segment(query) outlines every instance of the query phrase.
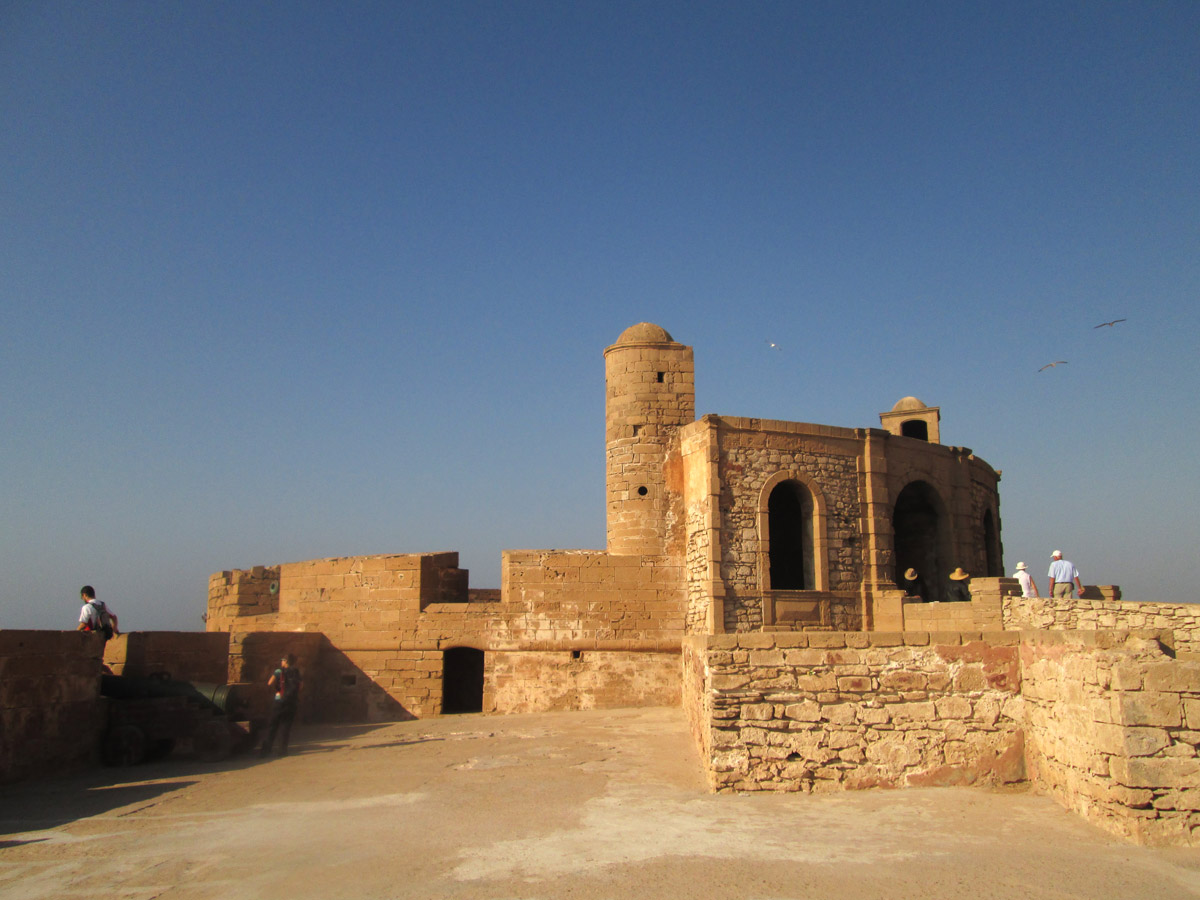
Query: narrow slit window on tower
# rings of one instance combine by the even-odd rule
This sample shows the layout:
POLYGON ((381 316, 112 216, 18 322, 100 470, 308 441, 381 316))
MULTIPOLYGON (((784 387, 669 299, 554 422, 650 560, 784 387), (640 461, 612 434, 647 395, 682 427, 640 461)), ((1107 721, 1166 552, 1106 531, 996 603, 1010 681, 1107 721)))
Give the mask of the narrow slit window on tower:
POLYGON ((660 370, 657 374, 657 383, 664 383, 665 373, 660 370))

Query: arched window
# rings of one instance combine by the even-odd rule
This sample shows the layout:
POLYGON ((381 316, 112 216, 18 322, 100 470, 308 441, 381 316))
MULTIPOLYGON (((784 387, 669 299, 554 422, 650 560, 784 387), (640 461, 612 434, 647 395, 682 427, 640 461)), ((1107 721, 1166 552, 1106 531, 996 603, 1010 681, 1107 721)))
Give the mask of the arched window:
POLYGON ((469 647, 454 647, 443 651, 443 690, 442 713, 464 713, 481 712, 483 703, 484 667, 484 651, 469 647))
POLYGON ((902 422, 901 427, 901 436, 916 438, 925 441, 929 441, 929 435, 928 424, 923 420, 913 419, 902 422))
POLYGON ((813 496, 806 486, 795 480, 781 481, 771 492, 768 501, 768 526, 770 589, 775 590, 814 590, 816 586, 816 572, 814 546, 814 507, 813 496))

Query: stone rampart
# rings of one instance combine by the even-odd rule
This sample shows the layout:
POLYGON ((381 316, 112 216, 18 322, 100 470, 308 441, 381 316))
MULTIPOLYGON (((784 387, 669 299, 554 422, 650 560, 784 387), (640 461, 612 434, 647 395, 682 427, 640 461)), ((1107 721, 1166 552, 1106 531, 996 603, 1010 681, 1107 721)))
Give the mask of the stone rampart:
POLYGON ((98 634, 79 632, 28 631, 0 630, 0 783, 67 772, 96 762, 106 712, 99 698, 103 642, 98 634))
POLYGON ((1021 649, 1030 781, 1061 803, 1106 830, 1146 845, 1200 845, 1200 663, 1171 659, 1152 632, 1025 632, 1021 649))
MULTIPOLYGON (((308 668, 323 693, 310 695, 314 718, 386 720, 438 714, 443 701, 443 651, 460 646, 480 650, 497 662, 502 654, 536 651, 589 653, 589 665, 571 670, 588 673, 582 684, 555 685, 513 660, 485 668, 485 679, 504 677, 503 684, 489 682, 484 686, 485 709, 496 712, 558 708, 565 689, 597 705, 648 705, 679 693, 678 652, 685 616, 682 562, 664 557, 619 556, 597 551, 507 551, 504 555, 500 593, 467 591, 454 553, 339 558, 220 573, 211 578, 208 629, 230 631, 234 636, 233 657, 239 656, 238 635, 254 632, 270 633, 278 651, 286 651, 287 633, 327 640, 308 668), (598 654, 640 654, 653 685, 629 679, 621 660, 598 654), (529 675, 529 684, 516 685, 523 672, 529 675)), ((253 680, 232 671, 230 680, 253 680)))
POLYGON ((1024 779, 1022 719, 1016 634, 946 633, 850 633, 828 632, 731 635, 689 639, 685 651, 685 704, 706 759, 711 786, 716 790, 822 791, 882 787, 1007 783, 1024 779))
POLYGON ((1084 598, 1024 598, 1017 596, 1005 596, 1003 609, 1004 627, 1010 630, 1034 629, 1064 631, 1072 630, 1093 631, 1114 629, 1172 631, 1175 652, 1187 655, 1200 655, 1200 604, 1178 604, 1149 601, 1135 602, 1111 598, 1117 590, 1109 586, 1087 588, 1084 598), (1093 591, 1104 596, 1095 598, 1085 596, 1093 591))

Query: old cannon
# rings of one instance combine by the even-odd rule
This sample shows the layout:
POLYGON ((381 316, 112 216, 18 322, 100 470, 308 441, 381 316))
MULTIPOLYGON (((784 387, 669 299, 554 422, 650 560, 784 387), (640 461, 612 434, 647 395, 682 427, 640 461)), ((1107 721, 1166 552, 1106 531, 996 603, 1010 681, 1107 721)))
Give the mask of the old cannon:
POLYGON ((101 694, 107 705, 107 725, 102 744, 103 761, 109 765, 133 765, 146 760, 165 756, 178 746, 187 746, 201 761, 218 761, 250 745, 253 730, 247 714, 254 705, 255 685, 193 683, 175 679, 164 674, 145 677, 102 675, 101 694))

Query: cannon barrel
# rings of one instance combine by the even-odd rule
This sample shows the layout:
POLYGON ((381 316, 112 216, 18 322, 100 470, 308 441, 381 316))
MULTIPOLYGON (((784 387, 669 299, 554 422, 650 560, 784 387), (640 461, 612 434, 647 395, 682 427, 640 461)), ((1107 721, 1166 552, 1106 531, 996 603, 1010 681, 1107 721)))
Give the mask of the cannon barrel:
POLYGON ((248 704, 242 685, 230 684, 196 683, 162 677, 135 677, 104 675, 101 681, 101 695, 115 700, 163 697, 184 697, 231 718, 236 718, 248 704))

